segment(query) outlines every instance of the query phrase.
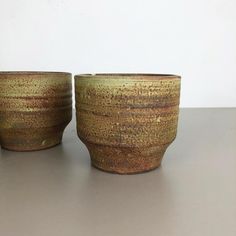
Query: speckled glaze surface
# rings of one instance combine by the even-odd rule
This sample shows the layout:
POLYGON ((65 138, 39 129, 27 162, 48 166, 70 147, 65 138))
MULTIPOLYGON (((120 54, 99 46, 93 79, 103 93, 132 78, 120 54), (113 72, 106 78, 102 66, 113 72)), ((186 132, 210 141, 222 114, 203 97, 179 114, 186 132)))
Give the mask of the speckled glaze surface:
POLYGON ((127 74, 99 74, 95 75, 75 75, 76 112, 77 116, 77 129, 78 135, 87 147, 90 154, 92 165, 102 170, 122 174, 130 174, 148 171, 156 168, 160 165, 164 154, 167 148, 176 137, 179 109, 180 87, 180 77, 175 75, 127 74))
POLYGON ((62 72, 0 72, 0 143, 3 148, 18 151, 29 151, 45 149, 59 144, 61 141, 64 129, 71 120, 72 116, 72 101, 71 74, 62 72))

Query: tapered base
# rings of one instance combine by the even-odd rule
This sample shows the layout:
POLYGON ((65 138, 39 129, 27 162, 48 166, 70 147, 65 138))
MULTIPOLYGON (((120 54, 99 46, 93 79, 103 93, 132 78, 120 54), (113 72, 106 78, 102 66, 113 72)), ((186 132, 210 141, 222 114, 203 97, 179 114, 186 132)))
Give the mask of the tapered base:
POLYGON ((27 130, 20 130, 22 131, 17 130, 13 131, 14 130, 10 130, 1 135, 1 140, 0 140, 2 148, 13 151, 34 151, 46 149, 57 145, 61 143, 63 132, 63 130, 62 130, 55 132, 46 132, 50 130, 41 129, 43 130, 31 130, 25 129, 27 130))
POLYGON ((125 147, 115 147, 99 145, 88 143, 86 143, 90 153, 91 160, 91 164, 95 167, 101 170, 108 172, 122 174, 135 174, 149 171, 158 168, 161 164, 162 159, 166 149, 166 145, 164 146, 150 147, 131 147, 133 148, 125 147))
POLYGON ((145 170, 140 170, 134 171, 136 170, 130 171, 123 171, 119 169, 115 170, 105 169, 99 166, 96 166, 92 161, 91 164, 92 166, 97 169, 105 172, 114 174, 127 175, 131 175, 140 174, 152 171, 156 169, 161 166, 161 162, 160 160, 159 165, 158 163, 155 167, 145 170))

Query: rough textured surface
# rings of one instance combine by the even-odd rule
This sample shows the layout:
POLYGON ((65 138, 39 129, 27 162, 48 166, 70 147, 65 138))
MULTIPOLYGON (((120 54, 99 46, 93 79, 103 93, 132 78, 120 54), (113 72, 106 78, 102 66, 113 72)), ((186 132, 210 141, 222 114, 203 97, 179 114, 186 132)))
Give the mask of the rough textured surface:
POLYGON ((27 151, 44 149, 59 144, 61 141, 64 129, 71 120, 72 114, 71 73, 47 72, 0 72, 0 142, 2 147, 10 150, 23 151, 27 151))
POLYGON ((124 174, 148 171, 157 168, 161 163, 162 158, 168 145, 175 139, 177 127, 179 107, 180 85, 180 77, 171 75, 105 74, 100 74, 96 75, 81 75, 75 76, 76 105, 77 117, 77 128, 78 134, 89 150, 92 162, 92 165, 102 170, 124 174))

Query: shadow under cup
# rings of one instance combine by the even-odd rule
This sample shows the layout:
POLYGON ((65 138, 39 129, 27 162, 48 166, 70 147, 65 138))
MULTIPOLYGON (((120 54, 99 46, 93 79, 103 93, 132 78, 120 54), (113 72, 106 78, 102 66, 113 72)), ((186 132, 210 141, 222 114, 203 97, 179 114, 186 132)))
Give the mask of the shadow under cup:
POLYGON ((75 75, 76 112, 77 118, 77 130, 79 138, 84 142, 88 149, 90 154, 92 165, 102 170, 123 174, 128 174, 148 171, 157 168, 160 164, 167 147, 172 143, 176 136, 179 110, 180 86, 180 76, 172 75, 150 74, 101 74, 89 75, 75 75))
POLYGON ((63 132, 65 128, 71 120, 72 116, 72 98, 71 75, 70 73, 58 72, 0 72, 0 143, 3 148, 18 151, 29 151, 45 149, 56 145, 60 143, 62 139, 63 132))

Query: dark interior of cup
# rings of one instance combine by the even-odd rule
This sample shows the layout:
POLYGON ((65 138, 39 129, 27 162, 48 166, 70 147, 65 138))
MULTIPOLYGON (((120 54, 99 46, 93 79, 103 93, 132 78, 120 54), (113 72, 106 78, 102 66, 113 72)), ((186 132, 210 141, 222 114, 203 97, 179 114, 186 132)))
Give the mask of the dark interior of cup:
POLYGON ((67 72, 47 71, 0 71, 0 75, 49 75, 58 74, 71 75, 71 73, 67 72))
POLYGON ((143 77, 156 79, 163 78, 181 78, 180 76, 172 74, 160 74, 142 73, 96 73, 94 74, 80 74, 75 76, 78 77, 102 77, 106 78, 119 77, 131 77, 139 78, 139 77, 143 78, 143 77))

